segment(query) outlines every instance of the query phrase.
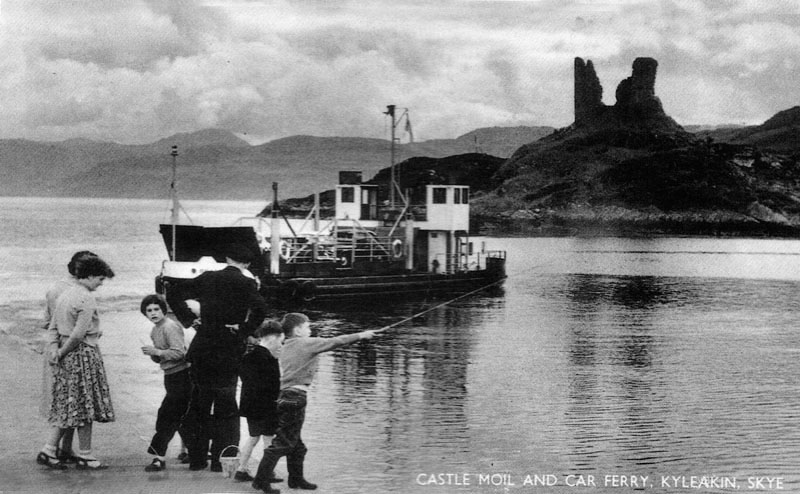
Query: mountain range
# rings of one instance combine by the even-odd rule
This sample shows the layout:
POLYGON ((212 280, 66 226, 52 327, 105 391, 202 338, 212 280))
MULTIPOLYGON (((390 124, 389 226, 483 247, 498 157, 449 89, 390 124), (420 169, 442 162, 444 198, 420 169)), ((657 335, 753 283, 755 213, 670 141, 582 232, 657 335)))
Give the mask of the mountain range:
MULTIPOLYGON (((13 196, 121 197, 132 198, 168 198, 172 174, 172 146, 177 146, 176 168, 178 193, 183 199, 271 200, 273 182, 278 182, 281 197, 293 197, 330 189, 337 183, 339 170, 362 171, 367 178, 390 165, 390 141, 370 138, 295 136, 275 140, 258 145, 251 145, 232 133, 221 129, 209 129, 193 133, 179 134, 146 145, 132 145, 76 139, 59 142, 40 142, 18 139, 0 139, 0 172, 5 177, 0 184, 0 195, 13 196)), ((436 158, 473 152, 507 157, 521 145, 553 132, 551 127, 500 127, 475 130, 455 139, 442 139, 396 145, 396 163, 417 155, 436 158)))

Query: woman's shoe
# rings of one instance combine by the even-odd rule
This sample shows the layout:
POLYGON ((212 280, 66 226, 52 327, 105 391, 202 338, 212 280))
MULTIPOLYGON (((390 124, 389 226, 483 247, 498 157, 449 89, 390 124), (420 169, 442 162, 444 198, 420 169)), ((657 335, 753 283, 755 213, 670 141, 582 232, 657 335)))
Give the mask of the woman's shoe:
POLYGON ((94 458, 87 458, 79 456, 75 456, 76 462, 76 468, 80 470, 100 470, 107 469, 108 465, 102 463, 98 460, 94 458))
POLYGON ((68 467, 63 463, 56 457, 51 456, 44 452, 39 452, 37 456, 36 460, 38 464, 47 466, 52 469, 59 470, 64 470, 68 467))
POLYGON ((58 447, 56 450, 56 457, 64 464, 72 464, 76 463, 76 459, 73 451, 66 452, 58 447))

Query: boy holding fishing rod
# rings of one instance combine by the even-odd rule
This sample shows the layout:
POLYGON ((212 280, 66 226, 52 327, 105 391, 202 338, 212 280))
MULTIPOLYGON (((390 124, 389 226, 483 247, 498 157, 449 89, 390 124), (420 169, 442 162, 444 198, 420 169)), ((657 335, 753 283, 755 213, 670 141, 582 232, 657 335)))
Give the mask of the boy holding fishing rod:
POLYGON ((311 337, 311 331, 308 317, 300 313, 288 313, 283 317, 281 324, 285 337, 279 360, 281 372, 280 392, 277 403, 279 416, 278 428, 270 445, 265 450, 252 486, 270 494, 278 493, 278 489, 272 489, 270 485, 275 465, 282 456, 287 456, 288 487, 309 490, 317 489, 317 485, 307 481, 303 473, 303 464, 307 449, 301 438, 301 430, 304 422, 307 399, 307 392, 316 374, 318 366, 319 354, 365 339, 370 339, 377 335, 377 331, 367 331, 330 338, 311 337))

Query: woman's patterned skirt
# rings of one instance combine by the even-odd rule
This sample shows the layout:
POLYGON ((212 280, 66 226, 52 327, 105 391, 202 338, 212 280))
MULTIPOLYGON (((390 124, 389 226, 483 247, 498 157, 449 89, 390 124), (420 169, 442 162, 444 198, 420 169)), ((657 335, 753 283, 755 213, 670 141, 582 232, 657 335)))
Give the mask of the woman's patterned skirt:
POLYGON ((61 428, 71 428, 84 426, 92 422, 113 422, 115 417, 100 349, 81 342, 79 346, 64 356, 58 365, 54 366, 53 387, 53 397, 48 421, 53 425, 61 428))

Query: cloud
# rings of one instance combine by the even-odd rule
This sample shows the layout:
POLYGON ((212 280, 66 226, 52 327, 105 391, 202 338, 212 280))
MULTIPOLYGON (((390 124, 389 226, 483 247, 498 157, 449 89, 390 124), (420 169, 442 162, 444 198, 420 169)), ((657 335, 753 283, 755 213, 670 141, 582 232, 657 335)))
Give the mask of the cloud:
POLYGON ((84 0, 80 2, 3 0, 0 10, 0 86, 6 102, 0 109, 0 136, 45 139, 80 137, 146 143, 176 133, 212 127, 226 128, 260 140, 299 134, 387 137, 382 112, 388 103, 410 108, 418 139, 452 138, 478 127, 504 125, 568 125, 572 120, 572 65, 575 56, 593 60, 610 105, 617 83, 630 75, 633 59, 648 55, 660 61, 656 89, 667 111, 682 123, 721 123, 764 120, 776 112, 798 104, 800 90, 794 83, 800 63, 799 8, 795 2, 709 1, 477 1, 299 1, 84 0))
POLYGON ((42 127, 76 125, 88 122, 92 122, 102 117, 103 109, 94 104, 79 101, 74 98, 68 98, 58 102, 57 106, 52 105, 44 102, 35 102, 28 107, 22 122, 27 126, 42 127))
POLYGON ((72 60, 86 64, 94 64, 108 69, 121 68, 148 70, 161 60, 193 55, 205 50, 209 41, 224 35, 227 26, 224 16, 214 10, 186 1, 171 2, 151 1, 111 1, 89 0, 78 2, 57 2, 49 1, 17 3, 12 0, 5 13, 12 19, 8 22, 9 34, 24 40, 28 56, 52 60, 72 60))

